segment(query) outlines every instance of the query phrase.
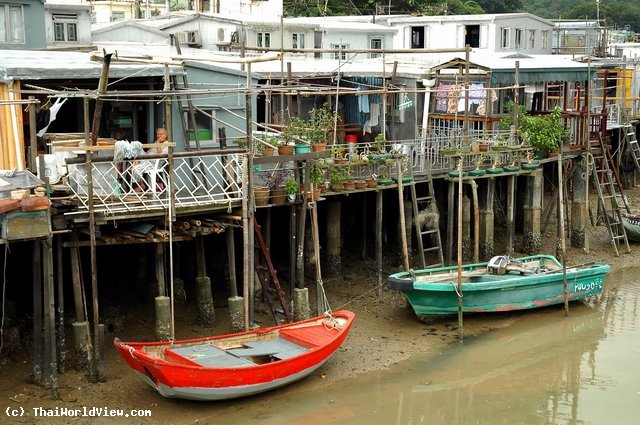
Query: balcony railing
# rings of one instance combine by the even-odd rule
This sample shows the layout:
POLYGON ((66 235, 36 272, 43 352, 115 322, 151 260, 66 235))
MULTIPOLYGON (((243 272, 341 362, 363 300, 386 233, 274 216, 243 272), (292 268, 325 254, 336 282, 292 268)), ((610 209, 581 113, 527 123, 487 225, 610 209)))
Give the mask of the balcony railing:
MULTIPOLYGON (((134 212, 168 209, 170 205, 170 193, 174 201, 172 207, 179 208, 220 205, 229 206, 239 203, 242 198, 241 189, 241 179, 242 161, 246 157, 237 151, 230 153, 218 151, 199 151, 196 156, 192 153, 177 153, 172 156, 171 163, 167 155, 148 155, 137 159, 118 162, 109 157, 93 159, 91 163, 93 186, 93 206, 94 212, 112 215, 134 212)), ((78 212, 85 212, 89 207, 88 175, 85 162, 77 160, 68 161, 68 185, 73 193, 72 197, 79 202, 78 212)))

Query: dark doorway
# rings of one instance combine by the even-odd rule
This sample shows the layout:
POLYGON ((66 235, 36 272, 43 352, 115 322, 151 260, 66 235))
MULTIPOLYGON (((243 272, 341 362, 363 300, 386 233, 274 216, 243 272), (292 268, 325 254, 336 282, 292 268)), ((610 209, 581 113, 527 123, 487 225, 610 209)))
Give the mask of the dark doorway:
POLYGON ((411 27, 411 48, 424 48, 425 46, 425 36, 424 38, 425 31, 424 27, 411 27))
POLYGON ((476 48, 480 47, 480 25, 465 25, 465 46, 468 45, 476 48))

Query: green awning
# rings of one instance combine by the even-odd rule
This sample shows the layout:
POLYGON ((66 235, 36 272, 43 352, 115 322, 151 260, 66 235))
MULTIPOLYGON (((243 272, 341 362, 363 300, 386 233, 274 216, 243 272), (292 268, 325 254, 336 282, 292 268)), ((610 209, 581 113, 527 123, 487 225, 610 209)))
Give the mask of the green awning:
MULTIPOLYGON (((581 82, 589 79, 589 72, 587 68, 579 67, 571 68, 551 68, 519 69, 519 84, 526 84, 558 81, 575 82, 581 82)), ((491 86, 496 87, 500 85, 511 85, 515 84, 515 69, 493 69, 491 72, 491 86)), ((592 75, 595 75, 592 69, 592 75)))

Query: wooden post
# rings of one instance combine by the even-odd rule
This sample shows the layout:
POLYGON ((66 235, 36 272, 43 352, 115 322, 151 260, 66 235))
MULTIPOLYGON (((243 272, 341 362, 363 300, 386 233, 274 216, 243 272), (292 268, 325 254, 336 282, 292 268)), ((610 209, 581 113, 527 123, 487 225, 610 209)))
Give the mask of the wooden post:
POLYGON ((516 180, 515 174, 508 177, 507 186, 507 205, 506 210, 507 214, 506 221, 507 230, 506 249, 507 256, 512 256, 514 251, 515 216, 515 202, 516 180))
MULTIPOLYGON (((297 287, 301 289, 305 288, 304 277, 305 272, 304 263, 304 249, 306 221, 307 201, 307 197, 303 190, 302 197, 302 202, 299 207, 298 222, 297 234, 298 235, 296 255, 297 287)), ((304 166, 305 174, 303 180, 306 184, 305 189, 310 192, 313 189, 310 184, 309 171, 309 166, 304 166)), ((298 163, 298 169, 300 169, 300 163, 298 163)))
POLYGON ((447 238, 446 261, 446 265, 451 265, 453 260, 453 253, 454 229, 455 217, 454 213, 455 207, 455 183, 453 180, 449 182, 448 192, 447 213, 447 238))
MULTIPOLYGON (((38 152, 36 135, 37 131, 36 126, 36 101, 34 96, 29 96, 29 100, 30 102, 28 106, 29 112, 29 127, 30 145, 29 156, 29 168, 32 173, 35 174, 37 173, 36 159, 38 152)), ((44 176, 44 168, 40 171, 42 172, 41 176, 44 176)))
POLYGON ((55 306, 55 299, 53 269, 53 253, 52 238, 41 241, 43 269, 43 283, 44 328, 44 354, 45 352, 44 367, 45 387, 51 389, 53 394, 54 398, 58 398, 57 361, 56 347, 55 306))
POLYGON ((494 252, 494 213, 493 209, 495 193, 495 188, 496 180, 493 178, 489 178, 484 180, 486 183, 486 190, 480 199, 482 203, 480 211, 480 232, 481 236, 480 241, 480 258, 490 258, 494 252))
POLYGON ((562 144, 561 146, 557 161, 558 173, 558 221, 559 219, 558 229, 560 240, 561 252, 562 256, 561 260, 563 268, 563 297, 564 301, 565 315, 569 313, 567 280, 566 269, 566 246, 565 237, 564 214, 563 174, 562 151, 562 144))
POLYGON ((402 159, 398 157, 396 161, 398 172, 398 191, 399 213, 401 243, 401 245, 403 264, 405 271, 409 271, 410 268, 409 263, 407 241, 407 236, 405 230, 405 222, 404 199, 402 177, 402 159))
POLYGON ((42 274, 41 249, 39 241, 34 241, 32 245, 33 253, 33 280, 32 278, 33 291, 33 378, 34 382, 38 384, 41 383, 42 377, 42 274))
POLYGON ((462 216, 463 212, 462 201, 463 191, 462 187, 463 165, 463 161, 461 157, 458 164, 458 212, 457 253, 458 275, 457 287, 458 303, 458 329, 459 337, 462 341, 464 335, 463 328, 463 319, 462 304, 463 300, 462 295, 462 230, 462 216))
POLYGON ((298 216, 296 207, 293 203, 289 207, 290 212, 289 231, 290 236, 289 239, 289 261, 290 293, 293 293, 293 290, 296 286, 296 281, 297 275, 296 270, 297 260, 296 262, 297 256, 296 252, 297 248, 297 225, 298 216))
POLYGON ((479 212, 477 184, 475 180, 471 180, 470 183, 472 191, 473 216, 474 228, 474 236, 473 259, 474 263, 479 262, 479 232, 480 234, 479 225, 479 212))
POLYGON ((327 274, 331 276, 336 276, 340 274, 342 268, 341 257, 341 203, 333 201, 327 203, 326 225, 327 233, 327 247, 326 264, 327 274))
POLYGON ((383 201, 383 190, 378 189, 376 192, 376 226, 375 230, 376 234, 376 259, 377 291, 378 298, 382 296, 382 247, 383 201))
POLYGON ((238 295, 236 272, 235 247, 234 228, 229 226, 226 230, 226 238, 228 258, 228 262, 230 285, 230 293, 231 297, 237 297, 238 295))
POLYGON ((589 221, 588 196, 588 176, 585 175, 585 170, 583 164, 584 160, 576 163, 574 172, 572 175, 572 194, 571 217, 570 242, 572 247, 579 247, 584 249, 588 253, 588 240, 586 231, 589 221))
POLYGON ((58 327, 59 355, 57 364, 59 373, 64 373, 66 368, 66 341, 65 334, 64 311, 64 267, 63 260, 62 237, 58 236, 56 239, 56 255, 57 285, 57 299, 58 327))

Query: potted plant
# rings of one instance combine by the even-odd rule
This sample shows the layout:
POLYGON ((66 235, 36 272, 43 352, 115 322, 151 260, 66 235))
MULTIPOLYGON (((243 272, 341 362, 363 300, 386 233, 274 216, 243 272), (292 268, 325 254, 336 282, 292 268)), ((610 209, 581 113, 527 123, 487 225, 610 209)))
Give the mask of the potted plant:
POLYGON ((371 175, 366 181, 367 187, 370 188, 376 188, 377 186, 377 179, 375 175, 371 175))
POLYGON ((345 175, 342 167, 334 165, 329 168, 329 176, 331 188, 334 191, 340 191, 344 189, 344 185, 345 175))
MULTIPOLYGON (((520 133, 524 141, 528 142, 533 150, 545 156, 552 152, 558 151, 561 143, 569 142, 571 135, 570 130, 565 127, 561 120, 561 108, 558 106, 554 107, 550 114, 531 116, 527 113, 525 106, 520 105, 520 133)), ((508 127, 512 124, 513 118, 510 116, 501 120, 501 127, 508 127)), ((508 105, 508 110, 512 111, 514 107, 513 103, 508 105)))
POLYGON ((285 190, 288 200, 291 202, 295 201, 296 196, 299 188, 298 183, 294 177, 289 177, 285 183, 285 190))
MULTIPOLYGON (((256 140, 256 148, 261 152, 262 156, 273 156, 275 151, 275 146, 277 146, 277 139, 278 138, 264 134, 259 136, 256 140)), ((245 141, 246 144, 246 138, 245 141)))
POLYGON ((266 187, 270 190, 270 202, 274 205, 279 205, 285 202, 286 196, 285 182, 294 175, 291 169, 275 169, 273 170, 266 170, 261 172, 261 177, 264 182, 266 187))
POLYGON ((335 111, 330 111, 324 107, 314 108, 309 110, 309 119, 306 123, 306 129, 305 136, 310 143, 313 151, 324 151, 333 134, 333 130, 336 122, 339 118, 335 111))
POLYGON ((393 181, 390 177, 391 169, 394 161, 391 159, 384 159, 378 168, 378 176, 377 183, 381 185, 385 185, 393 183, 393 181))
POLYGON ((354 178, 351 172, 351 171, 350 167, 346 167, 343 171, 344 171, 344 175, 343 186, 345 190, 354 190, 355 188, 354 178))

